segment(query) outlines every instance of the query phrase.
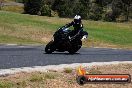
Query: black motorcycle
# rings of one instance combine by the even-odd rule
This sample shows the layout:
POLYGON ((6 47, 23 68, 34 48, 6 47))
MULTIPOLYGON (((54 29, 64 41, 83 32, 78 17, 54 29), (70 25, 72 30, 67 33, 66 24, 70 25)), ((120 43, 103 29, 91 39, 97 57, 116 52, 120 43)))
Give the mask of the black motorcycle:
POLYGON ((73 36, 71 35, 73 31, 68 28, 63 27, 61 28, 60 28, 55 32, 53 36, 53 40, 52 40, 47 44, 45 48, 45 52, 48 54, 50 54, 55 51, 62 52, 68 51, 70 54, 74 54, 75 53, 80 49, 82 45, 82 41, 80 40, 85 39, 88 37, 88 34, 85 30, 84 32, 82 28, 77 34, 73 36))

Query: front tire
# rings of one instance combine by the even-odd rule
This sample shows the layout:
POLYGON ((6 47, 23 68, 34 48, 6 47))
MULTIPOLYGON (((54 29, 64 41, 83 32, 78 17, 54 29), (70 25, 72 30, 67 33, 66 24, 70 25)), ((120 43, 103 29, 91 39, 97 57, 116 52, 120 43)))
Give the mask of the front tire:
POLYGON ((72 42, 69 47, 68 51, 70 54, 74 54, 80 49, 82 45, 82 41, 77 41, 79 42, 75 41, 77 42, 72 42))
POLYGON ((75 54, 80 48, 75 47, 73 48, 72 46, 72 48, 68 50, 69 54, 75 54))
POLYGON ((52 54, 50 53, 54 52, 54 41, 50 41, 46 46, 45 49, 46 54, 52 54))

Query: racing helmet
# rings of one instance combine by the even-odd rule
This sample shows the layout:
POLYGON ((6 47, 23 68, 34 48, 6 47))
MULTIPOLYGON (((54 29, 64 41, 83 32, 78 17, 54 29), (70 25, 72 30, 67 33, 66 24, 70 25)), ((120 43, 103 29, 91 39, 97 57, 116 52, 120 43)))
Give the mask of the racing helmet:
POLYGON ((81 16, 80 15, 76 15, 74 18, 74 22, 77 24, 80 24, 81 22, 81 16))

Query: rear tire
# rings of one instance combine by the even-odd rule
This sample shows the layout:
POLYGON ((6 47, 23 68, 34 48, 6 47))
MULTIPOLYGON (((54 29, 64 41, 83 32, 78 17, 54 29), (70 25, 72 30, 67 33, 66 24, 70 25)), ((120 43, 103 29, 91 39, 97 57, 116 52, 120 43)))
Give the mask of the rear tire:
POLYGON ((50 53, 54 52, 54 41, 50 41, 46 46, 45 49, 46 54, 52 54, 50 53))

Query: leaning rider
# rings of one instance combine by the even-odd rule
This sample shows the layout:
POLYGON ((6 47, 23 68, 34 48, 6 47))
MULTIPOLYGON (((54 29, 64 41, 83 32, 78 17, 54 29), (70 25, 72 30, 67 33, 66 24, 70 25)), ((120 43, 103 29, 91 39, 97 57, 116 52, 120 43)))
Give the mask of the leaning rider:
POLYGON ((74 28, 74 29, 71 33, 70 35, 74 36, 75 35, 81 30, 83 29, 83 25, 81 20, 81 16, 80 15, 76 15, 74 18, 74 22, 73 20, 72 22, 65 25, 65 27, 68 27, 73 26, 74 28))

